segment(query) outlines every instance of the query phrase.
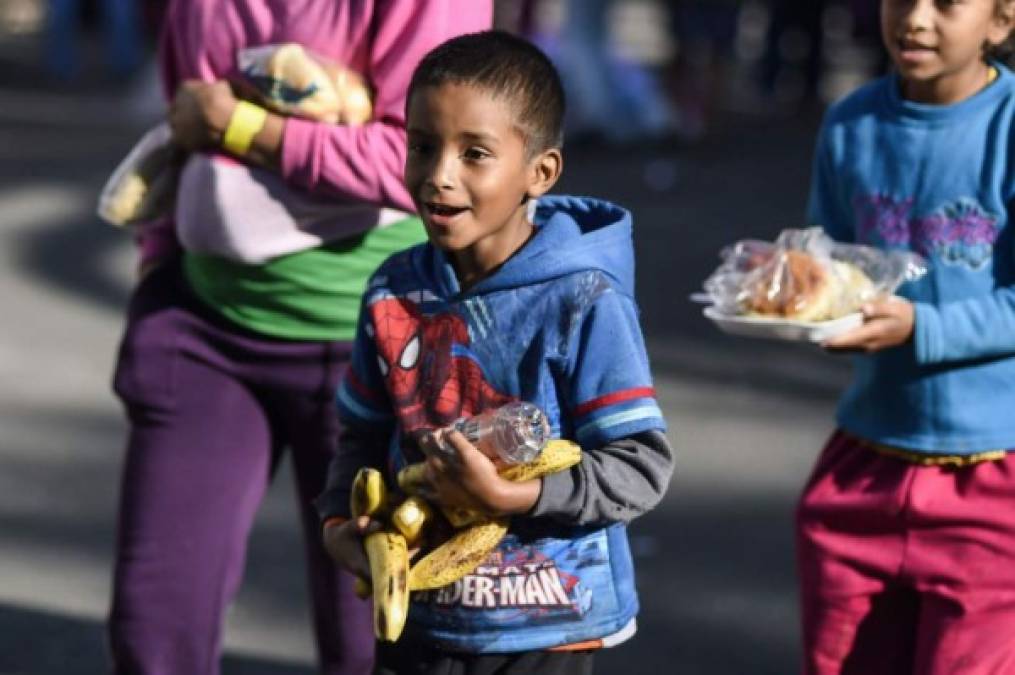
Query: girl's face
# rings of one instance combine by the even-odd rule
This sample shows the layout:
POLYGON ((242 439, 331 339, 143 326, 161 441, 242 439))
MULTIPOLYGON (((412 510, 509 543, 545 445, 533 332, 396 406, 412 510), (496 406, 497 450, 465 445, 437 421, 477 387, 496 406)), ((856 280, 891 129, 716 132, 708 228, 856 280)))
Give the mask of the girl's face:
POLYGON ((984 46, 1000 44, 1006 39, 1012 27, 1011 12, 998 12, 997 0, 881 0, 882 38, 901 76, 903 93, 906 98, 925 103, 946 104, 957 102, 975 93, 987 83, 989 70, 983 58, 984 46))

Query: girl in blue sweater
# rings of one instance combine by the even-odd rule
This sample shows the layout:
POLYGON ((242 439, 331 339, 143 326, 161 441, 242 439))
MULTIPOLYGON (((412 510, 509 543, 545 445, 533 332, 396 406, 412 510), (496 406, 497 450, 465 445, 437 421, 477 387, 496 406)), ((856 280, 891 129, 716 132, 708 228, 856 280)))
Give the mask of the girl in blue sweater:
POLYGON ((930 274, 901 288, 898 296, 866 306, 864 326, 826 343, 828 350, 857 353, 854 380, 840 402, 836 430, 825 448, 798 508, 798 547, 806 673, 908 674, 1015 673, 1015 457, 1015 263, 1015 246, 1009 208, 1015 188, 1012 157, 1015 78, 997 59, 1012 33, 1014 0, 882 0, 882 33, 896 71, 860 89, 828 111, 817 148, 808 216, 838 240, 920 253, 930 262, 930 274))

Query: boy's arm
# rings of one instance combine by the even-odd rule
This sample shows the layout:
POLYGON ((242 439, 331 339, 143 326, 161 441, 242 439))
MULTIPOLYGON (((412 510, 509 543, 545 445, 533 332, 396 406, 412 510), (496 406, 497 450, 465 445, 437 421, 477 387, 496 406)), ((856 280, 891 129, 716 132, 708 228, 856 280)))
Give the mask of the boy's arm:
POLYGON ((567 410, 563 411, 573 427, 573 438, 583 447, 583 461, 573 469, 544 478, 540 495, 531 513, 574 524, 587 524, 629 520, 645 512, 658 503, 666 489, 673 467, 673 453, 664 435, 665 424, 655 396, 634 300, 607 285, 588 308, 575 328, 567 360, 567 410))
POLYGON ((543 478, 540 496, 530 515, 548 517, 571 524, 584 525, 620 521, 627 522, 652 509, 661 499, 667 488, 673 468, 673 452, 666 438, 661 432, 652 430, 615 440, 599 448, 584 453, 582 462, 568 471, 552 474, 543 478))
POLYGON ((369 292, 361 304, 360 315, 350 363, 339 385, 335 398, 342 425, 335 454, 329 466, 325 491, 314 501, 322 521, 335 517, 349 517, 349 492, 356 473, 361 467, 383 468, 389 443, 394 429, 394 417, 383 379, 378 367, 377 351, 371 336, 374 332, 366 327, 370 324, 369 292))
POLYGON ((350 498, 351 486, 357 472, 363 467, 371 467, 383 471, 384 459, 384 451, 390 438, 390 431, 369 430, 353 427, 347 427, 339 434, 338 451, 329 463, 327 480, 324 491, 315 499, 314 503, 322 523, 333 517, 350 518, 350 498))

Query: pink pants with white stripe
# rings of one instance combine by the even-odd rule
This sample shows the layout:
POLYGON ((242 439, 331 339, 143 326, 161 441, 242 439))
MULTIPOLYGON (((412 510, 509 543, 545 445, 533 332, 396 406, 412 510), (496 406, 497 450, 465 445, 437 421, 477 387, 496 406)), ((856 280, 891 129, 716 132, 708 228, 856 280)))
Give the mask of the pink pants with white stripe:
POLYGON ((838 431, 829 440, 799 503, 797 515, 797 551, 803 628, 804 674, 909 675, 1015 675, 1015 455, 966 467, 927 467, 879 454, 838 431))

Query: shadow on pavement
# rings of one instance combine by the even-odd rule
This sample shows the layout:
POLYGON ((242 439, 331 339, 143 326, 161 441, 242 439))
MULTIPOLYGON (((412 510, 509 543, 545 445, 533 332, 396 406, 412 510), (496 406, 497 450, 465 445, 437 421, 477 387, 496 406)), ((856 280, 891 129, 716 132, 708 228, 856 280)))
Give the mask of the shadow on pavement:
MULTIPOLYGON (((9 645, 0 652, 0 671, 6 675, 53 675, 57 673, 102 673, 108 670, 108 655, 103 625, 99 622, 0 604, 0 634, 5 635, 9 645)), ((222 660, 222 675, 312 675, 315 671, 308 667, 247 656, 228 654, 222 660)))
MULTIPOLYGON (((691 674, 720 674, 783 675, 795 671, 796 647, 796 618, 791 541, 791 506, 783 501, 750 499, 730 502, 696 500, 694 504, 676 504, 636 522, 631 531, 642 607, 638 634, 631 642, 598 654, 596 672, 632 675, 691 674), (767 608, 759 616, 758 606, 767 608)), ((57 672, 100 673, 108 664, 102 623, 7 605, 0 605, 0 671, 7 675, 50 675, 57 672)), ((307 667, 230 654, 223 657, 224 675, 308 675, 313 671, 307 667)), ((277 569, 299 568, 293 561, 266 561, 269 538, 275 549, 286 548, 285 536, 265 537, 253 553, 260 569, 297 582, 298 574, 277 574, 277 569)), ((282 596, 283 588, 265 589, 268 580, 259 574, 246 582, 282 596)), ((278 609, 286 602, 277 596, 268 604, 278 609)))
POLYGON ((125 307, 129 292, 121 280, 117 278, 106 263, 114 249, 124 246, 130 235, 88 218, 86 213, 80 218, 52 224, 35 231, 19 242, 22 249, 21 264, 41 279, 65 293, 77 297, 82 301, 118 310, 125 307))

